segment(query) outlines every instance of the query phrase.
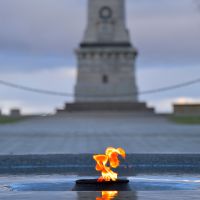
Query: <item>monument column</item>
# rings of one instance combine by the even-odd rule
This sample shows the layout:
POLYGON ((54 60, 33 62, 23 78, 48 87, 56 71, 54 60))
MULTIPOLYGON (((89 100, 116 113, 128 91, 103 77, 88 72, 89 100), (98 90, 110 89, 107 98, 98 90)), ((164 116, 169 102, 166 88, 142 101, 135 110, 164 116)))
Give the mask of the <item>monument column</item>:
POLYGON ((130 40, 129 33, 126 27, 125 12, 125 0, 88 0, 88 18, 87 27, 82 41, 77 51, 78 71, 77 83, 75 89, 75 102, 87 103, 90 102, 138 102, 135 72, 135 60, 137 55, 137 51, 132 45, 130 40))

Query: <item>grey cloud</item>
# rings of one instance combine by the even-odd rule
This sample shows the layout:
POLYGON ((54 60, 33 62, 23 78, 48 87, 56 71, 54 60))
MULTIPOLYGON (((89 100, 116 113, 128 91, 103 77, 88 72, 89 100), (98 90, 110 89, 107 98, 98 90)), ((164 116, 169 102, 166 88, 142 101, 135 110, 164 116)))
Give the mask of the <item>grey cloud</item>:
MULTIPOLYGON (((78 45, 82 37, 86 24, 86 0, 35 0, 0 0, 0 51, 10 51, 23 52, 44 55, 49 54, 62 56, 68 58, 74 57, 73 51, 78 45)), ((176 65, 189 64, 197 65, 200 61, 200 41, 199 37, 200 33, 200 15, 197 11, 197 7, 192 0, 179 0, 175 1, 161 0, 144 0, 136 1, 127 0, 128 24, 131 34, 133 42, 140 52, 139 63, 146 66, 176 64, 176 65)))
POLYGON ((145 65, 150 64, 154 64, 167 65, 171 63, 175 65, 192 65, 200 63, 200 32, 199 25, 200 21, 192 17, 173 19, 142 19, 132 23, 131 30, 133 34, 133 41, 139 49, 140 54, 142 61, 145 65))
POLYGON ((66 1, 62 0, 58 1, 54 0, 28 0, 1 0, 0 3, 0 49, 8 49, 21 51, 25 51, 37 53, 60 53, 65 54, 70 52, 72 48, 76 46, 78 42, 77 40, 80 36, 83 31, 84 24, 79 21, 84 18, 85 19, 84 13, 85 7, 81 5, 80 1, 66 1))
POLYGON ((198 66, 200 62, 200 12, 198 13, 197 5, 194 1, 190 0, 174 1, 167 1, 163 0, 159 1, 152 1, 151 0, 152 4, 148 4, 146 0, 138 1, 138 6, 134 5, 134 1, 128 8, 128 25, 131 31, 132 35, 133 42, 139 50, 140 54, 139 59, 139 63, 143 66, 167 66, 167 67, 176 65, 181 66, 187 66, 194 65, 198 66))

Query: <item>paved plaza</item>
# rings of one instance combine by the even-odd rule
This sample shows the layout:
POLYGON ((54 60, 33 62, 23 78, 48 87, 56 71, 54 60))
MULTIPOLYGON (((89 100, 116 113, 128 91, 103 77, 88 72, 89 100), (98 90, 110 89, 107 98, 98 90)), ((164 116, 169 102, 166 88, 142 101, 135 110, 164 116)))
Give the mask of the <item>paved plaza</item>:
POLYGON ((200 125, 181 125, 170 122, 167 118, 160 116, 153 116, 149 115, 145 116, 128 113, 70 113, 56 116, 42 117, 27 120, 19 123, 0 126, 0 154, 39 154, 86 153, 99 153, 104 151, 107 146, 121 147, 125 148, 128 153, 200 153, 200 125))

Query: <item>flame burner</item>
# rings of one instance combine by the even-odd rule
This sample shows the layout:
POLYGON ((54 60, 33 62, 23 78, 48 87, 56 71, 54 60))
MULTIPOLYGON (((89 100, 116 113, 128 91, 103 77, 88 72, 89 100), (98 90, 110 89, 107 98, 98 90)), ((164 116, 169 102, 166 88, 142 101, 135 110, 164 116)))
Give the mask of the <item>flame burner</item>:
POLYGON ((118 179, 115 181, 106 181, 98 182, 98 179, 83 179, 81 180, 77 180, 76 183, 75 188, 74 186, 73 191, 131 191, 129 184, 129 180, 125 179, 118 179))
POLYGON ((87 179, 77 180, 75 186, 73 190, 76 191, 129 191, 131 190, 129 186, 129 180, 125 179, 118 179, 118 173, 112 171, 112 168, 116 169, 120 165, 120 161, 118 157, 120 155, 124 160, 126 156, 126 152, 122 148, 118 148, 108 147, 105 152, 105 154, 102 154, 94 155, 93 158, 96 162, 96 171, 101 172, 102 176, 97 179, 87 179))

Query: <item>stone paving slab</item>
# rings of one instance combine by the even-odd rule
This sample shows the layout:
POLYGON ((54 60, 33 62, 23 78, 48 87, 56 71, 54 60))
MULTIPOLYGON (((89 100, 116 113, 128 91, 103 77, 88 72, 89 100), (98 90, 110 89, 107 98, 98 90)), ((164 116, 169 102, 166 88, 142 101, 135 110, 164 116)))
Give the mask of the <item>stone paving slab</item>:
POLYGON ((98 153, 103 152, 107 146, 122 147, 129 153, 200 153, 200 125, 181 125, 170 122, 167 118, 159 116, 153 116, 149 115, 145 116, 131 113, 71 113, 49 117, 36 118, 15 124, 9 125, 0 125, 0 155, 15 154, 19 155, 24 154, 53 154, 72 153, 76 154, 83 153, 98 153))

